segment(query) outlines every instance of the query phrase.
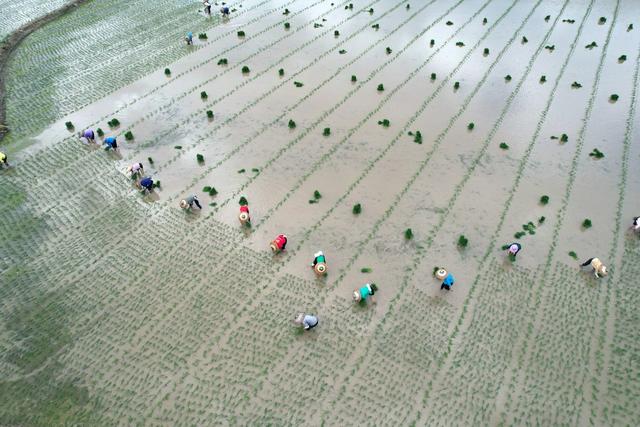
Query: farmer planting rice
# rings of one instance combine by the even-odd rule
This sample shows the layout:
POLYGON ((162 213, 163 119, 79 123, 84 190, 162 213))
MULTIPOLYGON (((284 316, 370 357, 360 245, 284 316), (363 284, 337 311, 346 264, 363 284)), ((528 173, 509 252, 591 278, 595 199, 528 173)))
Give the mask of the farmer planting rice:
POLYGON ((152 178, 150 177, 144 177, 139 181, 138 186, 145 192, 150 192, 153 190, 154 182, 152 178))
POLYGON ((229 7, 225 6, 223 6, 222 8, 221 6, 220 13, 221 13, 223 17, 229 17, 230 15, 230 11, 229 7))
POLYGON ((273 253, 277 253, 285 250, 286 245, 288 240, 286 235, 282 234, 280 234, 271 242, 270 246, 273 253))
POLYGON ((82 137, 86 138, 90 143, 95 143, 95 134, 93 130, 91 129, 87 129, 82 133, 82 137))
POLYGON ((317 316, 311 314, 299 313, 294 321, 295 324, 301 326, 305 330, 309 330, 317 326, 319 322, 317 316))
POLYGON ((632 227, 633 231, 638 232, 640 232, 640 215, 639 217, 635 217, 633 220, 632 227))
POLYGON ((117 142, 115 137, 108 137, 104 139, 104 146, 105 150, 117 150, 118 147, 117 142))
POLYGON ((143 175, 144 173, 143 165, 141 162, 137 162, 127 167, 127 172, 131 174, 132 177, 138 175, 143 175))
POLYGON ((179 206, 183 209, 188 210, 192 210, 194 203, 199 209, 203 209, 202 208, 196 195, 190 195, 185 199, 181 200, 179 206))
POLYGON ((188 46, 193 44, 193 34, 192 32, 188 32, 186 35, 185 40, 188 46))
POLYGON ((371 284, 367 283, 359 289, 353 291, 353 300, 358 303, 362 301, 366 302, 370 298, 373 303, 376 303, 374 295, 378 289, 377 285, 374 283, 371 284))
POLYGON ((0 166, 1 164, 3 168, 9 166, 7 158, 7 155, 1 152, 0 153, 0 166))
POLYGON ((601 278, 607 275, 607 269, 605 265, 597 258, 591 258, 581 264, 581 267, 585 267, 590 265, 593 269, 595 277, 597 278, 601 278))
POLYGON ((314 259, 311 265, 317 275, 322 275, 326 274, 327 271, 326 260, 324 253, 322 251, 318 251, 318 252, 314 254, 314 259))
POLYGON ((444 289, 448 291, 452 289, 451 288, 455 282, 453 275, 443 268, 441 268, 436 271, 435 275, 437 279, 442 280, 441 288, 439 289, 444 289))
POLYGON ((239 209, 240 211, 238 218, 241 223, 241 224, 245 225, 250 223, 251 219, 250 220, 250 215, 248 205, 241 205, 239 209))

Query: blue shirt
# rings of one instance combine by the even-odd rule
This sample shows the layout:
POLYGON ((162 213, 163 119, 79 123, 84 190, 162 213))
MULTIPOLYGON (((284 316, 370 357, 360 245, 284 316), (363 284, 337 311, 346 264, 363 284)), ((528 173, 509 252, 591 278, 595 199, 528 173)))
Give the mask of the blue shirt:
POLYGON ((147 176, 140 181, 140 185, 146 188, 151 188, 153 185, 153 180, 147 176))
POLYGON ((318 322, 318 318, 312 315, 305 315, 303 319, 303 321, 304 329, 307 330, 316 326, 317 326, 318 322))
POLYGON ((444 285, 452 286, 454 284, 455 280, 452 274, 450 272, 445 278, 443 282, 444 285))
POLYGON ((116 142, 116 138, 112 137, 108 137, 104 139, 104 143, 110 146, 113 146, 116 142))

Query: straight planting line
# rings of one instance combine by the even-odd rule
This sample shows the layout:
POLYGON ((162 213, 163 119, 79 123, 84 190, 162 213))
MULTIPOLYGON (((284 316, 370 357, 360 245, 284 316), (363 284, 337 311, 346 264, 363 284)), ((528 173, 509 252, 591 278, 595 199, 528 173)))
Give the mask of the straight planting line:
MULTIPOLYGON (((634 120, 636 112, 640 64, 640 49, 638 49, 638 54, 633 79, 633 86, 629 111, 626 123, 621 173, 621 179, 619 187, 619 198, 617 206, 617 213, 615 221, 616 225, 615 230, 623 230, 621 217, 624 204, 624 200, 627 189, 627 180, 631 141, 633 137, 634 120)), ((611 297, 610 287, 618 285, 610 280, 605 289, 606 294, 602 319, 600 330, 601 337, 598 351, 601 352, 606 340, 608 344, 612 341, 613 337, 607 337, 606 331, 609 320, 609 308, 611 297)), ((616 233, 612 247, 609 256, 610 261, 614 259, 617 253, 616 249, 618 245, 619 235, 616 233)), ((601 376, 600 383, 601 389, 609 386, 608 382, 609 376, 601 376), (606 381, 608 384, 601 384, 606 381)), ((600 370, 605 373, 610 362, 610 357, 605 357, 604 366, 600 370)), ((597 381, 596 375, 593 375, 592 381, 595 385, 597 381)), ((599 402, 601 399, 594 399, 592 395, 593 402, 599 402)), ((605 410, 603 406, 601 416, 604 416, 605 410)))
MULTIPOLYGON (((472 17, 459 28, 432 54, 402 82, 397 86, 379 103, 377 107, 369 112, 355 127, 351 128, 345 137, 322 156, 318 160, 305 175, 301 177, 291 190, 272 208, 262 217, 262 221, 253 226, 255 230, 259 229, 288 199, 295 191, 341 147, 347 142, 352 135, 375 115, 389 100, 396 93, 418 74, 421 69, 425 67, 434 56, 474 18, 472 17)), ((349 92, 341 102, 324 113, 321 118, 308 127, 297 137, 280 150, 260 168, 260 173, 277 161, 282 154, 308 134, 340 106, 346 102, 349 97, 367 83, 371 81, 376 74, 388 65, 404 52, 417 40, 463 2, 459 1, 430 25, 422 31, 393 56, 370 74, 361 85, 349 92)), ((218 207, 218 209, 223 207, 252 183, 259 176, 259 172, 246 182, 218 207)), ((458 69, 471 53, 468 53, 457 67, 458 69)), ((492 1, 488 0, 474 17, 492 1)))

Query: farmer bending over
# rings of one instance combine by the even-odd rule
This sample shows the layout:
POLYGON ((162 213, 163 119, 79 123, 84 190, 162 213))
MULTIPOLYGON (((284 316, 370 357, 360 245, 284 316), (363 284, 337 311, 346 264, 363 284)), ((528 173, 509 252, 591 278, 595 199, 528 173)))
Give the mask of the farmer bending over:
POLYGON ((317 326, 318 324, 318 319, 316 316, 309 314, 299 313, 297 317, 294 321, 294 323, 298 325, 303 326, 304 330, 308 330, 313 328, 317 326))
POLYGON ((590 265, 593 268, 594 272, 596 278, 600 278, 606 276, 607 274, 607 268, 603 264, 598 258, 591 258, 580 265, 583 267, 590 265))
POLYGON ((180 207, 184 209, 192 209, 194 204, 200 209, 202 209, 202 208, 196 195, 191 195, 188 197, 180 201, 180 207))

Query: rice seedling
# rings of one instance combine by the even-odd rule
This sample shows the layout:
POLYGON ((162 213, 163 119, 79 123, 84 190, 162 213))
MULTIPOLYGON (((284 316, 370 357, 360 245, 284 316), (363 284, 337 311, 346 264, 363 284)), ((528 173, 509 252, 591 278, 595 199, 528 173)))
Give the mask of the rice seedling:
POLYGON ((597 159, 602 159, 600 158, 606 157, 604 155, 601 151, 596 148, 594 148, 590 154, 589 152, 589 156, 593 157, 597 159))
POLYGON ((414 138, 414 142, 418 144, 422 144, 423 141, 422 136, 420 131, 416 131, 414 138))
POLYGON ((613 102, 615 102, 619 99, 619 95, 617 94, 611 94, 609 99, 613 102))
POLYGON ((598 21, 599 24, 601 25, 605 24, 607 19, 605 18, 607 17, 600 17, 598 21))
POLYGON ((204 161, 204 157, 203 155, 198 153, 196 156, 197 162, 199 163, 203 163, 204 161))
POLYGON ((471 122, 467 125, 467 129, 471 131, 472 130, 474 129, 475 125, 473 122, 471 122))
POLYGON ((345 10, 346 9, 352 10, 353 9, 353 5, 351 2, 349 5, 345 6, 345 10))
POLYGON ((541 225, 545 222, 546 218, 545 216, 542 216, 538 218, 538 224, 541 225))
POLYGON ((391 54, 392 53, 392 49, 390 47, 386 47, 385 50, 387 54, 391 54))
POLYGON ((124 135, 126 140, 128 141, 133 140, 134 137, 132 132, 131 131, 127 131, 124 135))
POLYGON ((254 173, 258 173, 260 171, 259 168, 252 168, 252 172, 254 173))
POLYGON ((278 70, 279 77, 280 76, 284 76, 285 73, 284 68, 283 70, 282 68, 278 70))
POLYGON ((595 47, 597 47, 597 43, 594 41, 591 42, 591 43, 585 46, 585 48, 590 49, 590 50, 594 48, 595 47))
POLYGON ((339 49, 339 54, 346 54, 347 51, 343 49, 341 49, 340 51, 339 49))
POLYGON ((432 81, 436 80, 436 73, 431 73, 430 78, 432 81))
POLYGON ((153 183, 153 188, 159 188, 161 187, 161 183, 160 180, 158 180, 153 183))
POLYGON ((384 91, 384 85, 382 84, 378 84, 377 89, 377 91, 384 91))
POLYGON ((545 16, 544 20, 547 22, 549 21, 551 16, 550 15, 546 15, 548 16, 545 16))
POLYGON ((118 127, 120 124, 119 120, 115 118, 112 118, 108 123, 109 126, 113 128, 118 127))
POLYGON ((546 45, 545 48, 546 49, 550 51, 551 52, 553 52, 555 49, 555 45, 546 45))
POLYGON ((621 63, 625 62, 627 60, 627 56, 626 55, 622 55, 618 58, 618 62, 621 63))
POLYGON ((439 269, 440 271, 441 267, 439 266, 434 266, 433 270, 432 271, 432 275, 435 277, 436 274, 439 269))
POLYGON ((165 68, 164 73, 164 74, 168 76, 171 75, 171 70, 169 68, 165 68))
POLYGON ((430 47, 434 47, 435 43, 435 41, 436 40, 432 39, 430 41, 430 47))
POLYGON ((632 23, 630 24, 629 24, 627 28, 627 32, 631 31, 631 29, 632 31, 634 27, 632 23))
POLYGON ((523 36, 521 40, 522 45, 523 44, 528 43, 528 41, 527 37, 523 36))
POLYGON ((522 227, 524 231, 531 235, 534 235, 536 231, 536 227, 534 223, 530 221, 526 224, 523 224, 522 227))
POLYGON ((334 36, 337 37, 340 35, 340 32, 337 30, 334 31, 334 36))
POLYGON ((313 198, 316 200, 318 200, 322 197, 321 193, 317 190, 315 190, 313 194, 313 198))
POLYGON ((447 21, 446 24, 448 26, 452 26, 453 24, 453 22, 451 21, 447 21))
POLYGON ((374 12, 374 9, 372 8, 371 8, 367 11, 371 14, 375 13, 374 12))
POLYGON ((356 75, 352 75, 351 78, 351 82, 356 82, 357 80, 357 79, 356 75))
POLYGON ((324 128, 323 132, 323 136, 330 136, 331 132, 331 130, 328 126, 327 128, 324 128))
POLYGON ((512 246, 510 244, 506 244, 501 247, 502 250, 506 250, 510 248, 508 247, 512 246))
POLYGON ((214 117, 213 111, 212 110, 208 110, 207 109, 206 114, 209 119, 213 119, 214 117))
POLYGON ((461 47, 465 46, 464 42, 460 41, 458 41, 457 43, 456 41, 456 46, 461 47))
POLYGON ((571 257, 575 260, 579 259, 578 258, 578 256, 576 252, 574 251, 570 251, 569 250, 568 255, 571 257))
POLYGON ((242 67, 241 72, 244 74, 246 74, 250 72, 250 71, 249 67, 245 65, 245 66, 242 67))
POLYGON ((314 204, 318 203, 318 200, 313 199, 309 199, 308 202, 310 204, 314 204))
POLYGON ((387 119, 383 119, 379 121, 378 120, 378 124, 384 127, 389 127, 390 125, 390 121, 387 119))
POLYGON ((573 88, 581 88, 582 86, 581 84, 575 81, 571 84, 572 89, 573 88))
POLYGON ((457 242, 457 245, 462 248, 466 248, 468 245, 468 240, 464 235, 460 235, 457 242))
POLYGON ((72 122, 71 121, 67 121, 65 124, 66 129, 71 131, 72 130, 74 129, 74 126, 72 122))
POLYGON ((411 9, 410 8, 410 4, 407 4, 406 7, 407 10, 411 9))
POLYGON ((245 37, 245 32, 241 30, 237 32, 237 36, 240 37, 245 37))
POLYGON ((213 207, 217 206, 217 202, 211 202, 210 201, 209 206, 213 207))
POLYGON ((226 58, 221 58, 217 63, 217 65, 228 65, 228 59, 226 58))
POLYGON ((202 40, 206 40, 208 37, 206 33, 199 33, 198 36, 198 38, 202 40))
POLYGON ((182 146, 181 145, 177 145, 173 147, 175 148, 173 149, 181 150, 182 148, 182 146))
POLYGON ((364 267, 362 268, 361 269, 361 273, 371 273, 373 271, 372 268, 368 267, 364 267))
POLYGON ((218 194, 218 193, 215 187, 210 187, 209 192, 208 190, 209 195, 213 197, 214 196, 218 194))
POLYGON ((575 20, 571 19, 563 19, 562 22, 564 23, 568 23, 572 24, 575 23, 575 20))
POLYGON ((505 76, 505 79, 507 82, 512 80, 512 76, 508 74, 508 75, 505 76))
POLYGON ((244 206, 248 205, 248 202, 245 196, 241 196, 239 200, 239 204, 240 206, 244 206))
POLYGON ((294 85, 299 88, 300 87, 304 86, 304 84, 302 82, 294 81, 294 85))
POLYGON ((290 12, 288 8, 285 8, 284 12, 283 10, 283 15, 287 15, 291 13, 290 12))
POLYGON ((484 48, 483 52, 484 56, 485 56, 489 55, 490 51, 489 48, 484 48))
POLYGON ((208 98, 208 96, 206 92, 207 91, 201 91, 201 92, 200 96, 202 100, 203 98, 203 100, 208 98))
POLYGON ((413 233, 411 228, 407 228, 404 233, 404 236, 406 240, 410 240, 413 239, 413 233))
POLYGON ((294 121, 290 119, 288 123, 288 126, 291 130, 292 129, 296 128, 296 124, 295 121, 294 121))
POLYGON ((548 195, 544 195, 540 197, 540 204, 545 205, 547 205, 549 203, 550 199, 548 195))
POLYGON ((513 264, 516 260, 516 256, 514 254, 510 253, 508 254, 508 258, 513 264))
POLYGON ((204 186, 202 190, 202 192, 207 193, 209 193, 210 189, 211 191, 211 186, 204 186))
POLYGON ((482 19, 484 20, 482 21, 483 25, 486 25, 488 21, 486 17, 482 19))
POLYGON ((514 238, 519 239, 526 235, 526 232, 522 231, 521 231, 514 233, 514 238))
POLYGON ((509 148, 508 144, 504 143, 506 142, 501 142, 499 145, 500 148, 504 150, 508 150, 509 148))
POLYGON ((591 228, 592 226, 592 222, 591 220, 587 218, 588 219, 584 219, 582 223, 582 227, 585 229, 591 228))
POLYGON ((149 164, 153 165, 154 163, 153 159, 151 158, 153 157, 148 157, 147 160, 149 164))
POLYGON ((362 210, 361 204, 359 203, 358 203, 354 205, 352 209, 352 213, 356 215, 360 214, 362 210))
POLYGON ((455 90, 459 89, 460 85, 460 84, 457 80, 454 84, 454 88, 455 90))
POLYGON ((289 22, 285 22, 284 24, 284 28, 287 30, 291 29, 290 28, 290 24, 289 22))
POLYGON ((380 28, 379 24, 375 24, 370 27, 376 30, 378 30, 380 28))
POLYGON ((568 141, 568 135, 564 133, 563 133, 560 138, 560 142, 563 143, 569 142, 568 141))
POLYGON ((97 128, 96 132, 99 137, 100 137, 104 136, 104 132, 101 128, 97 128))
POLYGON ((246 169, 243 168, 239 170, 238 169, 237 173, 241 174, 246 172, 246 169))

